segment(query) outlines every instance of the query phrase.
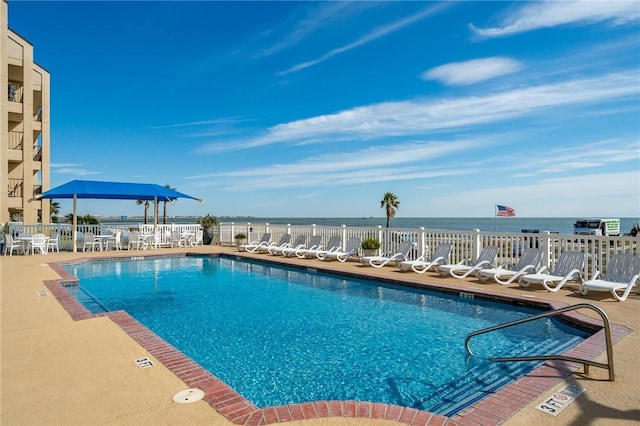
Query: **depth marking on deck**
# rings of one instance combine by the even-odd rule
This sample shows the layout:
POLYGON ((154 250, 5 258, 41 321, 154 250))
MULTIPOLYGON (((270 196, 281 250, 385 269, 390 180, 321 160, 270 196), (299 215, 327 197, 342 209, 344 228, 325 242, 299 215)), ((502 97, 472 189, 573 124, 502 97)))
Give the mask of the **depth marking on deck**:
POLYGON ((48 296, 48 292, 46 290, 40 289, 41 290, 37 290, 37 294, 40 296, 48 296))
POLYGON ((460 292, 459 295, 460 298, 469 299, 474 299, 474 294, 470 293, 460 292))
POLYGON ((139 368, 146 368, 150 367, 154 365, 152 361, 146 357, 142 357, 144 358, 139 358, 135 360, 135 362, 139 368))
POLYGON ((550 397, 546 398, 543 402, 539 404, 536 408, 551 415, 556 416, 568 405, 572 402, 585 391, 585 389, 573 384, 568 384, 563 388, 556 392, 553 392, 550 397))

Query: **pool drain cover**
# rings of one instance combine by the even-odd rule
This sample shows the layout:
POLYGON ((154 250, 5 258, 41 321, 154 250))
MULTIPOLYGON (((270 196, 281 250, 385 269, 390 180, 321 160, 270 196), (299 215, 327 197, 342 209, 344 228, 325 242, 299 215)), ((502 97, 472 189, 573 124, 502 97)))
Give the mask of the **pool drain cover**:
POLYGON ((173 397, 173 401, 177 403, 185 404, 195 402, 201 400, 204 396, 204 392, 199 389, 193 388, 189 389, 176 393, 173 397))

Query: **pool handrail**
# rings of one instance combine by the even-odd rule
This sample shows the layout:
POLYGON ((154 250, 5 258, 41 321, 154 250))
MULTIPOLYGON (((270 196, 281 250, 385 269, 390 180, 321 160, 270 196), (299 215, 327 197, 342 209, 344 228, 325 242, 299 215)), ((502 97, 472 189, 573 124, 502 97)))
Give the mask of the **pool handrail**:
POLYGON ((613 354, 613 349, 609 318, 603 310, 593 304, 585 303, 581 303, 557 309, 540 314, 482 329, 468 334, 465 339, 465 348, 468 355, 483 359, 471 351, 469 344, 470 339, 475 336, 497 330, 535 320, 543 318, 555 316, 567 312, 584 308, 591 309, 597 312, 603 320, 606 342, 607 362, 605 363, 568 356, 562 355, 542 355, 511 357, 506 357, 486 358, 487 360, 495 362, 532 361, 547 360, 558 360, 574 362, 583 364, 584 370, 584 374, 589 375, 589 365, 591 365, 609 370, 609 381, 615 381, 613 354))

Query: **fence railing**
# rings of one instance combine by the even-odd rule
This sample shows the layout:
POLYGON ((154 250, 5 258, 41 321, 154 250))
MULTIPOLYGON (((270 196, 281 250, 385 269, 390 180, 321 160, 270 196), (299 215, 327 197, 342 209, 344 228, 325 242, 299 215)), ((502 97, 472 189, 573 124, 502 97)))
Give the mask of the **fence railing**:
POLYGON ((220 223, 218 227, 219 243, 224 244, 234 244, 235 236, 240 233, 246 235, 248 241, 258 241, 265 232, 272 233, 272 241, 278 241, 283 234, 288 233, 294 238, 300 234, 305 234, 309 238, 314 235, 321 235, 324 243, 333 235, 341 236, 343 248, 350 236, 363 238, 374 237, 381 242, 380 254, 393 253, 403 241, 411 241, 415 244, 409 258, 416 258, 424 254, 428 256, 441 243, 452 243, 450 262, 455 263, 466 260, 472 261, 478 257, 483 247, 490 245, 500 247, 497 264, 506 263, 516 264, 526 248, 540 248, 544 251, 542 265, 553 269, 560 253, 570 249, 585 253, 586 261, 582 276, 586 278, 593 277, 598 270, 605 272, 608 259, 614 254, 621 253, 639 254, 640 236, 590 236, 545 232, 541 233, 523 232, 498 232, 474 230, 462 231, 440 229, 410 228, 399 228, 336 226, 300 225, 257 223, 220 223))
MULTIPOLYGON (((439 243, 450 243, 452 247, 450 258, 451 263, 476 259, 484 246, 493 245, 499 247, 497 264, 506 263, 516 264, 526 248, 541 248, 543 252, 542 265, 553 269, 560 253, 569 250, 579 251, 585 254, 586 260, 582 275, 586 279, 594 276, 597 271, 606 272, 606 264, 612 255, 620 253, 640 254, 640 236, 590 236, 544 232, 540 233, 520 232, 498 232, 474 230, 455 230, 416 228, 397 228, 314 225, 302 225, 255 223, 219 223, 212 231, 212 244, 235 244, 235 235, 244 234, 247 241, 257 241, 266 232, 272 233, 272 241, 278 241, 283 234, 291 234, 294 240, 297 235, 304 234, 309 238, 314 235, 321 235, 323 243, 327 242, 331 236, 337 235, 341 237, 343 248, 349 238, 356 237, 363 239, 371 237, 378 239, 381 243, 380 254, 394 253, 402 242, 410 241, 415 244, 409 256, 414 259, 422 255, 430 255, 439 243)), ((8 231, 15 236, 21 233, 43 233, 51 237, 57 233, 60 237, 60 245, 63 249, 72 247, 71 224, 67 223, 45 225, 41 224, 30 225, 19 223, 11 223, 8 231)), ((78 225, 78 233, 91 232, 97 235, 112 233, 120 229, 126 245, 130 229, 145 232, 154 232, 154 224, 90 225, 78 225)), ((201 228, 199 224, 157 224, 157 228, 161 233, 161 245, 169 242, 172 231, 195 232, 201 228)))
MULTIPOLYGON (((49 237, 59 235, 59 245, 61 250, 72 250, 73 245, 72 228, 72 224, 68 223, 46 224, 34 224, 10 223, 8 227, 8 232, 14 237, 21 235, 32 235, 38 233, 42 233, 49 237)), ((113 225, 91 224, 77 224, 77 230, 78 234, 77 241, 82 243, 84 233, 90 232, 96 235, 111 235, 115 234, 117 230, 121 230, 121 235, 123 246, 128 245, 129 231, 136 230, 145 233, 150 233, 154 232, 154 224, 141 224, 137 225, 133 224, 113 225)), ((156 229, 160 231, 161 239, 157 244, 161 246, 170 244, 172 232, 189 232, 194 233, 201 228, 199 224, 158 224, 156 229)))

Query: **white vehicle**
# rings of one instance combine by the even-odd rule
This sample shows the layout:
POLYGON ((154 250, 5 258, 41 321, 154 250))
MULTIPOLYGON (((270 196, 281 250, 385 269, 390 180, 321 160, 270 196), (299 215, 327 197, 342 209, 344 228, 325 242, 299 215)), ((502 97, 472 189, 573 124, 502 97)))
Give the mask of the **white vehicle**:
POLYGON ((594 219, 578 219, 574 224, 574 234, 583 235, 608 236, 620 236, 620 219, 602 219, 596 218, 594 219))

